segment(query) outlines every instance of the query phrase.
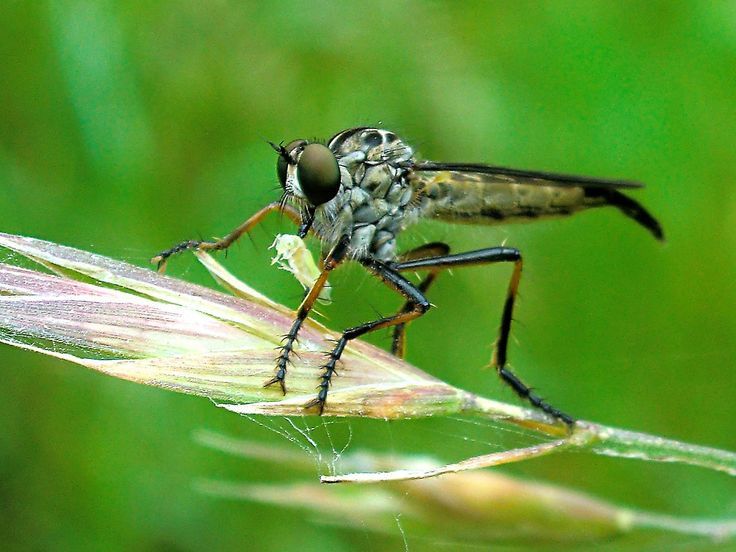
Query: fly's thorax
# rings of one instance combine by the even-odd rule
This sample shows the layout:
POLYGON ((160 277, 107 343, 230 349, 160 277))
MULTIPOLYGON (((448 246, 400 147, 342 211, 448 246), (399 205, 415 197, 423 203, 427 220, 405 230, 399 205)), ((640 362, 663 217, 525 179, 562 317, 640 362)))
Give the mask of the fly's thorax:
POLYGON ((413 149, 402 141, 396 134, 388 130, 368 127, 358 127, 343 131, 332 137, 328 142, 328 146, 334 153, 339 160, 340 164, 347 167, 351 170, 363 163, 372 164, 389 163, 393 165, 405 164, 413 158, 413 149))
POLYGON ((317 218, 315 222, 315 229, 324 242, 327 249, 333 246, 343 235, 349 235, 351 255, 355 258, 360 258, 370 255, 382 260, 393 260, 396 254, 396 236, 407 224, 408 207, 412 197, 412 192, 401 170, 383 164, 364 167, 358 174, 363 178, 357 182, 351 179, 350 185, 344 185, 336 198, 329 203, 317 209, 317 218))
POLYGON ((382 260, 393 260, 396 255, 396 235, 407 225, 407 209, 412 197, 412 191, 406 177, 405 163, 411 158, 411 151, 392 133, 375 129, 354 129, 337 135, 329 142, 338 157, 342 173, 342 183, 340 191, 333 201, 318 210, 315 228, 324 241, 327 249, 332 246, 344 235, 349 235, 351 255, 356 259, 370 255, 382 260))

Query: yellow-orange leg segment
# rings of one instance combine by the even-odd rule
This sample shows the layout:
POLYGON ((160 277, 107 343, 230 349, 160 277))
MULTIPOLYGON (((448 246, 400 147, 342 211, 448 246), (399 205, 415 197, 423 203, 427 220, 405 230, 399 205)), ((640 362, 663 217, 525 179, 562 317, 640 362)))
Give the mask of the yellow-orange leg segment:
POLYGON ((319 414, 323 412, 332 377, 336 372, 336 365, 349 341, 369 332, 384 328, 401 324, 405 324, 422 315, 430 308, 430 304, 419 289, 388 265, 375 259, 367 258, 360 260, 361 264, 369 270, 385 284, 401 294, 406 298, 409 309, 397 313, 391 316, 385 317, 344 330, 340 338, 333 349, 329 354, 327 363, 323 367, 323 371, 317 397, 305 404, 305 408, 317 407, 319 414))
POLYGON ((279 347, 280 352, 276 360, 276 374, 264 384, 264 387, 278 383, 286 395, 286 386, 285 382, 287 367, 290 362, 290 356, 297 341, 298 332, 324 287, 331 271, 335 268, 344 260, 348 250, 348 238, 344 237, 323 260, 321 273, 306 295, 297 311, 297 315, 288 333, 283 336, 283 345, 279 347))
POLYGON ((296 224, 302 224, 302 219, 300 213, 290 205, 284 205, 280 202, 272 202, 258 211, 224 237, 213 241, 197 241, 191 240, 182 242, 169 249, 162 252, 151 259, 151 262, 157 264, 159 272, 163 272, 166 266, 167 260, 172 256, 187 250, 208 251, 224 250, 228 248, 243 235, 249 232, 257 225, 270 213, 274 211, 280 211, 296 224))
POLYGON ((473 265, 503 262, 511 262, 515 264, 509 284, 502 314, 498 338, 492 360, 492 364, 502 381, 508 385, 522 398, 527 400, 534 406, 571 426, 575 423, 573 418, 548 403, 525 384, 506 366, 508 344, 513 315, 513 309, 518 290, 523 264, 521 254, 517 249, 504 247, 493 247, 470 252, 397 262, 390 265, 396 271, 419 270, 430 270, 437 271, 441 269, 473 265))

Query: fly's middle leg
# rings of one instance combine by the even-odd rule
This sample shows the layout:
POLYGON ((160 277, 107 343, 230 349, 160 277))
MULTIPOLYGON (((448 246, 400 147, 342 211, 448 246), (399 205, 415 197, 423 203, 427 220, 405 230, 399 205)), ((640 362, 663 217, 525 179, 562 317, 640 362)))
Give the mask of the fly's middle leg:
POLYGON ((324 366, 317 397, 305 404, 305 408, 317 407, 320 414, 323 412, 332 377, 336 372, 336 366, 348 342, 371 331, 407 323, 423 314, 430 308, 430 304, 422 292, 412 283, 386 264, 374 259, 368 258, 360 261, 372 274, 376 276, 385 284, 404 296, 407 300, 408 310, 401 311, 391 316, 381 318, 345 330, 328 356, 328 360, 324 366))
MULTIPOLYGON (((406 261, 423 258, 449 255, 450 248, 447 244, 440 242, 433 242, 418 247, 409 251, 401 256, 401 261, 406 261)), ((406 353, 406 323, 401 323, 394 326, 392 345, 392 354, 400 358, 404 358, 406 353)), ((433 283, 441 270, 439 267, 434 269, 428 269, 428 273, 416 288, 424 294, 425 294, 433 283)), ((412 310, 413 304, 408 300, 403 306, 399 312, 408 312, 412 310)))
POLYGON ((498 338, 492 360, 492 364, 502 381, 508 385, 522 398, 529 401, 533 406, 571 426, 576 422, 573 418, 548 403, 525 384, 506 366, 507 358, 508 342, 513 318, 513 310, 518 291, 523 265, 521 253, 516 248, 500 247, 492 247, 465 253, 432 257, 393 263, 389 266, 398 271, 417 270, 431 270, 436 271, 447 268, 503 262, 512 262, 514 266, 507 292, 501 319, 498 338))

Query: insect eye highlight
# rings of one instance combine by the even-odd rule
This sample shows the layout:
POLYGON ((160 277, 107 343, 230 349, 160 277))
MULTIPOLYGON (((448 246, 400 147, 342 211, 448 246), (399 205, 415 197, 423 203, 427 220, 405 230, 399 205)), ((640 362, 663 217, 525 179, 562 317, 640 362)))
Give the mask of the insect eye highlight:
POLYGON ((278 152, 279 156, 277 160, 277 175, 281 185, 285 190, 287 174, 287 169, 289 164, 294 164, 295 162, 292 157, 292 152, 299 147, 307 144, 306 140, 299 139, 291 142, 284 147, 283 145, 276 146, 272 144, 272 147, 278 152))
POLYGON ((322 144, 313 143, 305 146, 297 164, 297 177, 303 193, 313 205, 320 205, 329 201, 334 198, 339 190, 341 179, 340 170, 335 156, 331 150, 322 144))
POLYGON ((382 144, 383 142, 383 136, 379 132, 375 131, 368 131, 363 134, 362 138, 364 142, 369 148, 373 148, 382 144))

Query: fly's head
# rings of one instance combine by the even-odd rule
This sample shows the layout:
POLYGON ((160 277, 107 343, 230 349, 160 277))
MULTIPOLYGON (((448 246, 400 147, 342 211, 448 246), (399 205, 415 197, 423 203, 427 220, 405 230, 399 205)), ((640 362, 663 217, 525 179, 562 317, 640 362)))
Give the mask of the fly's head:
POLYGON ((302 206, 313 210, 331 201, 340 191, 342 175, 337 160, 333 152, 323 144, 311 143, 306 140, 294 140, 285 146, 271 144, 278 153, 277 170, 279 181, 284 191, 285 199, 289 199, 302 206))

